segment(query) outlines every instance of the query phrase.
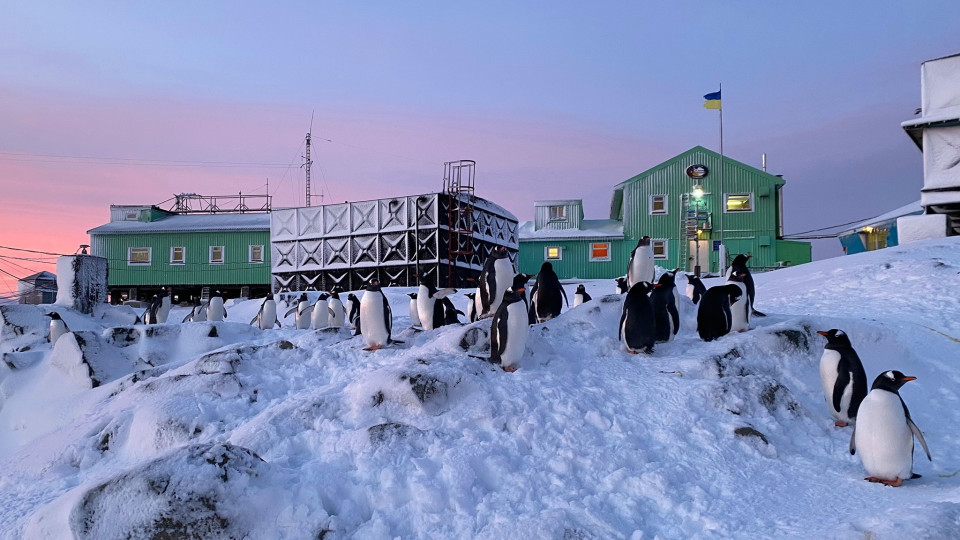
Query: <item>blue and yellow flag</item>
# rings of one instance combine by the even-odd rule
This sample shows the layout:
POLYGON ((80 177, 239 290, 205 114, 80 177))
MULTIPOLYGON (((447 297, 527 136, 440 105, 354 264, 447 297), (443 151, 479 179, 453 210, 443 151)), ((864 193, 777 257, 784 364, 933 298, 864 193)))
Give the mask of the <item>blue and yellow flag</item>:
POLYGON ((714 92, 704 95, 705 102, 704 107, 708 109, 721 109, 721 91, 714 92))

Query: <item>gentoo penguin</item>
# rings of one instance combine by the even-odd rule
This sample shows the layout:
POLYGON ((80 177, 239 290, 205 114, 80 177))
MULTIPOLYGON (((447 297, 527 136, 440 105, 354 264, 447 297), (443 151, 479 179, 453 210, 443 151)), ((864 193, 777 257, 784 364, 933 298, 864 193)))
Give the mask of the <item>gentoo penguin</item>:
POLYGON ((156 324, 156 312, 159 308, 160 304, 159 295, 153 295, 150 302, 142 315, 138 318, 137 323, 148 324, 156 324))
POLYGON ((472 323, 477 320, 476 311, 476 307, 475 302, 476 292, 472 292, 470 293, 465 293, 465 297, 468 299, 466 309, 466 315, 468 322, 472 323))
POLYGON ((211 296, 207 304, 207 320, 212 321, 221 321, 227 317, 227 312, 224 306, 224 301, 221 295, 220 291, 216 291, 214 295, 211 296))
POLYGON ((160 299, 160 303, 152 317, 154 323, 164 324, 167 320, 171 309, 172 291, 168 288, 164 288, 159 295, 160 299))
POLYGON ((271 329, 276 325, 282 328, 282 325, 277 318, 277 308, 273 294, 268 294, 262 303, 255 317, 251 320, 250 324, 256 326, 262 330, 271 329))
POLYGON ((553 270, 552 263, 548 261, 543 263, 531 290, 530 299, 530 320, 534 320, 538 323, 546 322, 558 316, 561 312, 564 300, 569 305, 566 293, 561 284, 557 275, 553 270))
POLYGON ((310 304, 306 293, 304 292, 299 297, 297 305, 289 309, 284 315, 285 318, 295 313, 295 328, 303 330, 304 329, 309 329, 311 322, 311 317, 313 306, 310 304))
POLYGON ((652 291, 651 299, 656 325, 656 343, 662 343, 671 341, 679 331, 680 321, 676 295, 675 277, 678 270, 663 273, 652 291))
POLYGON ((409 317, 411 322, 411 326, 414 327, 421 326, 421 322, 419 317, 418 302, 417 304, 418 292, 406 293, 410 297, 409 308, 409 317))
POLYGON ((444 308, 442 300, 448 295, 456 292, 456 289, 448 288, 437 291, 432 276, 421 276, 419 289, 416 297, 418 315, 421 327, 425 330, 432 330, 445 324, 445 317, 444 308))
POLYGON ((617 286, 617 294, 623 294, 628 292, 629 288, 626 277, 619 277, 615 279, 617 286))
POLYGON ((826 402, 837 427, 845 427, 856 419, 861 402, 867 395, 867 378, 861 362, 848 337, 842 330, 832 329, 828 331, 818 331, 817 333, 827 338, 827 342, 820 360, 820 376, 826 402))
POLYGON ((511 287, 505 292, 494 315, 491 325, 491 361, 500 365, 504 371, 511 372, 516 371, 524 352, 529 330, 528 314, 520 294, 523 290, 514 291, 511 287))
POLYGON ((329 325, 329 309, 328 300, 329 296, 326 292, 321 292, 313 307, 313 310, 311 316, 311 327, 316 330, 327 328, 329 325))
POLYGON ((577 288, 574 296, 573 307, 576 307, 586 302, 589 302, 593 298, 586 292, 584 284, 579 284, 577 288))
POLYGON ((735 269, 728 278, 727 283, 738 286, 741 291, 741 296, 736 302, 731 304, 730 308, 731 314, 731 332, 742 332, 748 330, 750 325, 751 304, 744 281, 744 275, 735 269))
POLYGON ((693 274, 685 274, 688 281, 685 292, 685 295, 691 299, 694 304, 698 304, 706 290, 706 288, 699 277, 693 274))
POLYGON ((70 331, 65 323, 57 312, 46 313, 45 316, 50 317, 49 336, 49 342, 54 345, 59 338, 59 337, 70 331))
POLYGON ((755 284, 749 269, 746 264, 752 255, 739 254, 735 257, 727 271, 726 276, 728 280, 734 272, 740 273, 748 295, 752 314, 759 317, 764 317, 765 314, 754 309, 755 299, 755 284))
POLYGON ((382 291, 378 280, 373 278, 367 286, 360 301, 359 316, 359 328, 367 346, 364 350, 375 350, 380 349, 392 343, 391 337, 392 325, 392 313, 390 305, 382 291))
POLYGON ((880 374, 875 380, 868 395, 861 402, 850 443, 850 453, 854 454, 859 451, 861 460, 869 476, 866 480, 896 487, 902 485, 903 480, 921 477, 912 471, 913 464, 914 436, 919 440, 929 460, 933 461, 921 431, 912 420, 908 409, 898 391, 905 383, 917 379, 911 376, 904 376, 900 371, 892 370, 880 374))
POLYGON ((705 341, 711 341, 725 335, 730 332, 732 322, 731 305, 741 298, 742 292, 738 284, 728 284, 710 288, 704 293, 698 306, 697 317, 697 330, 700 337, 705 341))
POLYGON ((182 321, 183 323, 190 322, 201 322, 206 320, 206 306, 202 304, 199 297, 195 297, 194 300, 194 305, 189 313, 186 315, 182 321))
POLYGON ((328 302, 330 313, 329 325, 332 327, 339 328, 343 327, 345 320, 345 311, 344 306, 340 298, 336 287, 331 293, 331 296, 328 302))
POLYGON ((628 287, 632 287, 634 284, 644 281, 652 284, 655 280, 656 269, 655 271, 653 250, 650 237, 645 235, 638 242, 629 259, 626 278, 628 287))
POLYGON ((443 312, 443 325, 461 324, 457 315, 464 315, 464 313, 456 308, 449 296, 448 296, 441 299, 438 303, 442 304, 443 312))
POLYGON ((348 302, 350 306, 348 318, 352 327, 355 331, 354 335, 360 335, 360 300, 351 292, 348 296, 348 302))
MULTIPOLYGON (((509 288, 518 293, 524 302, 524 306, 528 313, 528 318, 532 316, 529 307, 529 301, 526 292, 526 285, 530 279, 534 277, 534 274, 517 273, 513 279, 512 284, 509 288)), ((535 320, 531 318, 530 320, 530 324, 534 324, 535 320)))
POLYGON ((647 295, 652 290, 652 285, 644 280, 633 285, 628 292, 624 301, 619 326, 618 337, 623 343, 627 352, 634 354, 638 352, 653 353, 656 339, 656 323, 652 304, 647 295))
POLYGON ((486 259, 480 275, 478 288, 476 296, 476 309, 479 320, 493 315, 502 299, 504 293, 510 286, 513 274, 513 265, 509 258, 506 248, 502 246, 497 246, 486 259))

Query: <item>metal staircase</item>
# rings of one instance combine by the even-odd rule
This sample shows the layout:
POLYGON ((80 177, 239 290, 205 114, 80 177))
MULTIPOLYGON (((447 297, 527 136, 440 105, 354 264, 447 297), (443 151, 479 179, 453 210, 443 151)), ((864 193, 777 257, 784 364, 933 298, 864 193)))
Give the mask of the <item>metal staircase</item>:
POLYGON ((449 238, 447 264, 447 287, 457 287, 461 286, 458 279, 457 262, 462 261, 469 267, 473 254, 474 214, 473 202, 475 197, 475 160, 461 160, 444 163, 444 193, 450 196, 448 211, 449 238))

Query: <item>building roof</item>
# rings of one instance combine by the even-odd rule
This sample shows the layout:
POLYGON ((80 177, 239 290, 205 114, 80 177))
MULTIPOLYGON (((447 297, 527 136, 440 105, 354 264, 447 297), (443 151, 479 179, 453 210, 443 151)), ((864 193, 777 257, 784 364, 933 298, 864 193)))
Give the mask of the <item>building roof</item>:
POLYGON ((56 275, 46 271, 43 271, 21 278, 20 281, 29 282, 34 282, 44 280, 49 280, 56 281, 56 275))
POLYGON ((557 229, 543 228, 539 230, 534 230, 535 221, 526 221, 521 223, 518 228, 518 235, 520 240, 537 241, 591 239, 623 239, 623 222, 616 220, 583 220, 581 228, 557 229))
POLYGON ((923 208, 920 203, 920 199, 916 201, 880 215, 863 221, 858 223, 851 228, 841 231, 837 236, 845 236, 849 234, 858 232, 861 229, 868 226, 876 226, 903 216, 918 214, 923 212, 923 208))
POLYGON ((87 234, 122 234, 145 233, 188 232, 228 231, 270 231, 270 215, 266 213, 225 213, 223 214, 207 214, 173 215, 151 222, 129 221, 116 221, 88 230, 87 234))
MULTIPOLYGON (((702 152, 720 158, 720 154, 701 146, 696 146, 648 169, 614 186, 614 189, 619 189, 623 186, 631 182, 638 181, 642 178, 651 174, 659 169, 667 167, 684 158, 688 155, 697 152, 702 152)), ((784 185, 786 182, 782 177, 771 174, 731 158, 724 154, 722 158, 725 166, 730 165, 748 169, 756 173, 778 185, 784 185)))

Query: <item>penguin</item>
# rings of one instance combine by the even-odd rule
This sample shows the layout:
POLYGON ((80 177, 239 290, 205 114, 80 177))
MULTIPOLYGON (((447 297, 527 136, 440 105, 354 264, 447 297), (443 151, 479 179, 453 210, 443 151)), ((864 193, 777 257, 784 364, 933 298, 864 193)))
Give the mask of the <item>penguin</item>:
POLYGON ((155 323, 162 324, 166 323, 171 309, 172 294, 172 290, 168 288, 164 288, 159 295, 160 299, 160 303, 152 317, 155 323))
POLYGON ((156 323, 156 312, 159 308, 160 304, 159 295, 153 295, 150 302, 142 315, 137 320, 137 324, 144 324, 148 325, 156 323))
POLYGON ((524 353, 529 330, 528 314, 521 296, 524 291, 522 287, 518 291, 508 287, 504 294, 493 317, 490 336, 491 342, 491 362, 499 364, 504 371, 515 372, 524 353))
POLYGON ((627 352, 634 354, 641 352, 649 354, 654 352, 654 346, 656 339, 656 323, 652 303, 647 296, 653 287, 649 282, 642 281, 633 285, 627 293, 623 303, 617 338, 622 341, 627 352))
POLYGON ((360 300, 351 292, 348 296, 348 303, 350 304, 349 315, 350 324, 355 331, 354 335, 360 335, 360 300))
POLYGON ((617 286, 617 294, 623 294, 629 291, 629 287, 627 284, 627 277, 619 277, 615 279, 617 286))
POLYGON ((693 274, 685 274, 688 282, 685 291, 685 295, 692 300, 694 304, 698 304, 706 290, 706 288, 699 277, 693 274))
POLYGON ((472 323, 477 320, 477 314, 475 302, 476 292, 469 293, 465 293, 465 296, 468 300, 466 308, 466 315, 468 322, 472 323))
POLYGON ((227 317, 227 312, 223 304, 224 301, 219 290, 209 298, 207 305, 207 320, 212 321, 221 321, 227 317))
POLYGON ((644 281, 652 284, 655 280, 656 270, 655 270, 653 250, 650 237, 645 236, 638 240, 637 245, 631 253, 628 263, 626 278, 628 287, 632 287, 634 284, 644 281))
POLYGON ((419 317, 418 304, 417 302, 418 294, 417 292, 407 293, 410 298, 409 307, 409 317, 411 322, 411 326, 414 327, 421 326, 421 322, 419 317))
POLYGON ((277 307, 273 294, 268 294, 264 299, 255 317, 251 320, 250 324, 256 326, 262 330, 272 329, 276 325, 282 329, 282 325, 277 317, 277 307))
POLYGON ((304 291, 298 299, 298 303, 295 307, 291 308, 284 314, 284 319, 295 312, 295 329, 309 329, 311 322, 311 316, 313 308, 308 299, 307 295, 304 291))
POLYGON ((569 305, 566 293, 561 284, 557 275, 554 271, 551 262, 547 261, 542 264, 540 271, 537 275, 536 281, 531 290, 530 299, 530 313, 529 320, 539 323, 546 322, 556 317, 561 313, 563 305, 561 298, 569 305))
POLYGON ((425 330, 432 330, 445 324, 445 317, 443 303, 441 300, 450 294, 455 293, 457 289, 447 288, 439 291, 435 288, 433 279, 429 276, 421 276, 420 280, 420 284, 416 299, 418 315, 421 327, 425 330))
POLYGON ((326 328, 329 326, 329 308, 328 301, 329 295, 322 291, 321 293, 313 306, 311 317, 311 326, 314 330, 318 330, 326 328))
POLYGON ((656 328, 656 343, 662 343, 672 341, 680 329, 680 320, 676 294, 675 277, 678 269, 671 272, 665 272, 654 287, 651 296, 651 300, 655 318, 656 328))
POLYGON ((740 273, 743 277, 742 282, 744 283, 749 298, 750 308, 753 315, 760 317, 765 317, 765 314, 754 309, 755 299, 755 284, 749 269, 746 265, 748 260, 753 256, 751 255, 740 254, 735 257, 727 271, 726 276, 728 280, 734 272, 740 273))
POLYGON ((895 370, 890 370, 879 375, 872 384, 871 390, 860 405, 850 443, 851 456, 859 450, 861 462, 869 475, 866 480, 896 487, 902 485, 903 480, 921 477, 913 472, 914 436, 919 440, 929 460, 933 460, 922 433, 912 420, 908 409, 898 391, 905 383, 917 379, 895 370))
POLYGON ((439 301, 442 306, 443 312, 443 325, 461 324, 457 315, 464 315, 464 313, 456 308, 449 296, 446 296, 439 301))
POLYGON ((392 311, 390 305, 380 287, 379 280, 373 278, 367 286, 360 301, 358 327, 367 346, 364 350, 371 351, 380 349, 394 342, 391 338, 392 324, 392 311))
POLYGON ((577 288, 574 296, 573 307, 576 307, 586 302, 589 302, 593 298, 586 292, 584 284, 579 284, 577 288))
POLYGON ((66 324, 62 319, 56 311, 44 315, 50 317, 49 336, 49 341, 52 345, 64 334, 70 331, 66 324))
POLYGON ((730 309, 732 318, 730 332, 742 332, 748 330, 750 326, 751 305, 746 286, 744 282, 744 276, 740 271, 736 270, 729 275, 727 283, 735 285, 739 287, 741 291, 741 297, 734 303, 732 303, 730 309))
POLYGON ((486 259, 480 275, 476 298, 476 309, 479 319, 490 317, 494 314, 506 290, 510 285, 510 278, 513 274, 513 265, 504 246, 497 246, 486 259))
POLYGON ((698 305, 697 318, 697 330, 700 337, 705 341, 711 341, 730 333, 732 322, 731 305, 741 298, 742 290, 736 283, 711 287, 704 293, 698 305))
POLYGON ((827 338, 827 342, 820 360, 820 376, 826 402, 837 427, 846 427, 856 419, 860 405, 868 392, 866 374, 861 362, 848 337, 842 330, 832 329, 828 331, 818 331, 817 333, 827 338))
POLYGON ((334 288, 328 302, 330 313, 329 325, 332 327, 339 328, 343 327, 345 320, 345 311, 344 306, 340 298, 337 288, 334 288))
POLYGON ((532 315, 530 311, 528 298, 526 292, 526 285, 531 278, 536 277, 532 274, 518 273, 514 277, 510 288, 519 294, 524 303, 525 308, 528 313, 529 324, 533 324, 536 322, 531 317, 532 315))

